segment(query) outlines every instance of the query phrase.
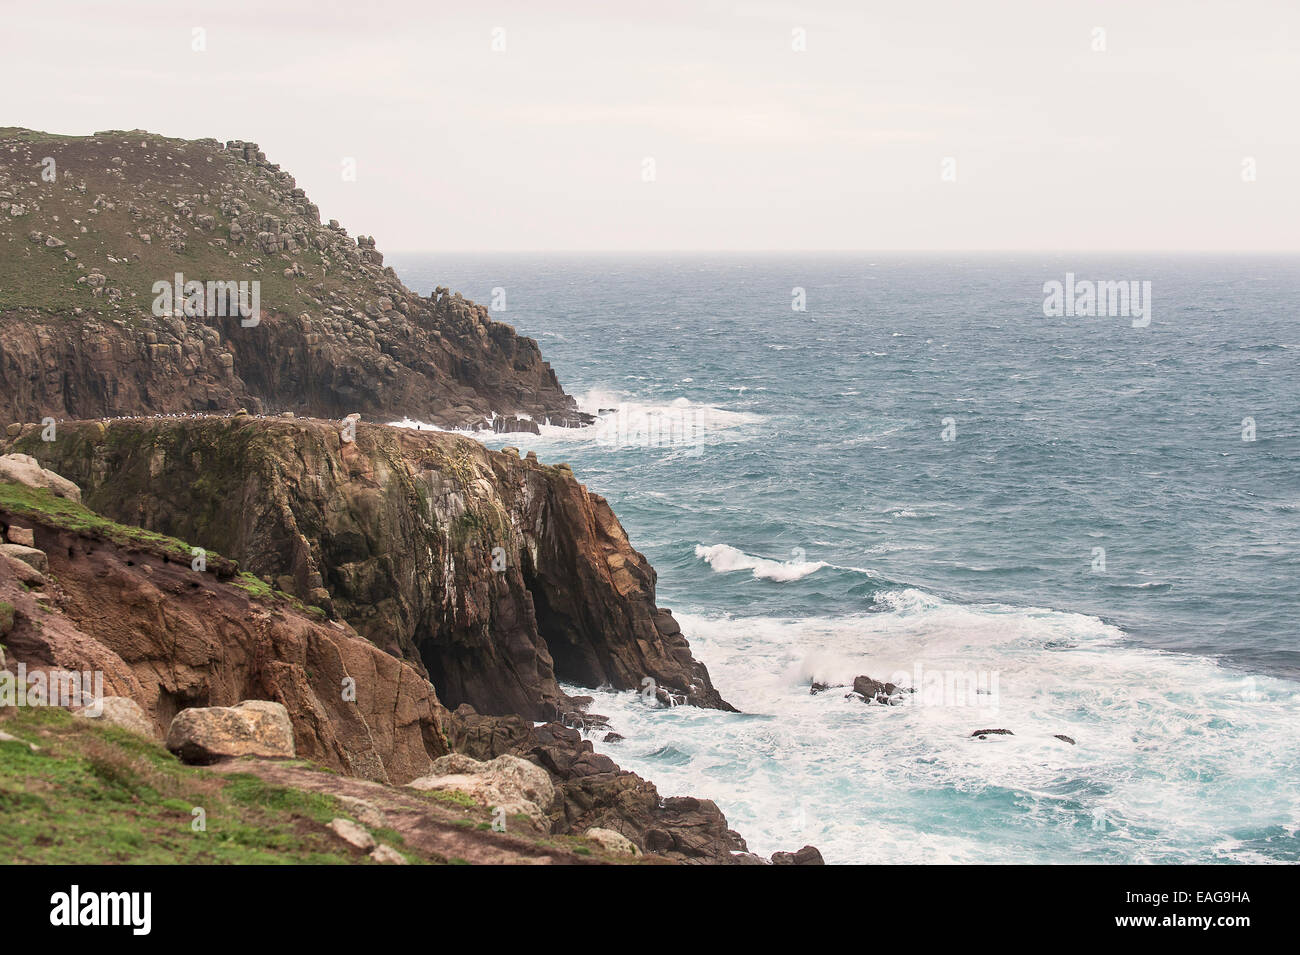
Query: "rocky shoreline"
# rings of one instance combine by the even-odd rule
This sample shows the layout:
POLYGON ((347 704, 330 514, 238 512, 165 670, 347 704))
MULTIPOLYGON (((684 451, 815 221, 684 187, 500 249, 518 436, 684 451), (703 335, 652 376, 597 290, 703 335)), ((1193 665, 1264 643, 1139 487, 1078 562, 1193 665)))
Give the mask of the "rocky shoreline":
MULTIPOLYGON (((655 592, 656 575, 604 500, 579 482, 571 469, 441 431, 415 431, 370 422, 413 417, 444 427, 536 432, 539 424, 588 425, 532 341, 445 287, 424 298, 404 287, 369 237, 350 238, 337 221, 324 224, 301 188, 252 143, 172 140, 138 130, 71 137, 0 128, 0 412, 11 418, 0 451, 0 671, 55 684, 80 671, 103 674, 103 712, 69 703, 78 714, 121 727, 213 772, 240 772, 370 807, 331 821, 326 835, 377 862, 405 861, 401 852, 375 841, 363 819, 400 819, 430 860, 471 853, 483 861, 655 860, 692 863, 761 864, 711 800, 660 796, 653 783, 621 769, 577 728, 622 737, 560 684, 638 690, 650 704, 732 710, 655 592), (150 291, 173 278, 257 283, 259 307, 235 316, 173 302, 161 312, 150 291), (508 841, 504 819, 456 831, 447 805, 414 795, 450 798, 455 813, 503 812, 533 841, 508 841), (47 157, 61 170, 52 180, 34 176, 47 157), (577 838, 571 853, 537 839, 577 838)), ((773 855, 774 864, 820 864, 815 848, 773 855)))

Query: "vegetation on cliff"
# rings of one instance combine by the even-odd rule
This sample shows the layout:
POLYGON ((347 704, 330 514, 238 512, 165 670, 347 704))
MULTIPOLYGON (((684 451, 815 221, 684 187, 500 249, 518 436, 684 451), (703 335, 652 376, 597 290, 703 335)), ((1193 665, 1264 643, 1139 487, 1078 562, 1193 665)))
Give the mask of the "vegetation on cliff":
POLYGON ((573 426, 585 422, 532 341, 489 317, 488 310, 442 288, 426 299, 405 288, 368 237, 351 238, 335 221, 322 225, 317 208, 289 174, 270 162, 254 143, 173 140, 137 129, 74 137, 0 127, 0 414, 27 419, 248 409, 333 416, 355 413, 388 420, 406 415, 446 425, 481 427, 527 415, 573 426), (184 281, 258 283, 258 314, 248 319, 204 302, 196 315, 174 300, 157 309, 155 283, 172 284, 179 273, 184 281))

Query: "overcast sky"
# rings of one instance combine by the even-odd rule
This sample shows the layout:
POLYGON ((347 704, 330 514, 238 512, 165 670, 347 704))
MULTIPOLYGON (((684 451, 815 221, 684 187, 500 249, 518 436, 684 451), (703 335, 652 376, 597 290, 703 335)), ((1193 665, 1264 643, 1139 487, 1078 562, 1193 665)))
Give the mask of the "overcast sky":
POLYGON ((339 218, 352 234, 375 234, 380 250, 723 250, 1116 249, 1299 250, 1300 239, 1300 3, 1295 0, 897 0, 893 2, 557 2, 264 0, 59 2, 6 5, 0 123, 67 133, 137 127, 172 136, 251 139, 296 176, 326 218, 339 218), (355 182, 344 178, 348 158, 355 160, 355 182))

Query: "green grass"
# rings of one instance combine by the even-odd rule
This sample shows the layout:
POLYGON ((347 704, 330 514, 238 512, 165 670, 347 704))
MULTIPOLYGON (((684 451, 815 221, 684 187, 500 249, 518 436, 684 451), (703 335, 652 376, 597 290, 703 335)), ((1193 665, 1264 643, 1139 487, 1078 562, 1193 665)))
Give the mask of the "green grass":
POLYGON ((474 808, 479 805, 474 798, 465 792, 454 790, 426 790, 422 794, 432 800, 448 803, 464 808, 474 808))
MULTIPOLYGON (((272 785, 248 774, 224 775, 182 764, 158 744, 128 731, 75 719, 62 710, 47 708, 7 708, 1 712, 0 729, 41 747, 34 753, 25 742, 0 742, 0 852, 8 862, 55 864, 147 863, 252 864, 293 863, 334 864, 364 861, 341 845, 325 827, 333 817, 353 818, 330 796, 272 785), (193 831, 194 807, 202 807, 206 814, 206 831, 193 831)), ((401 835, 385 829, 376 837, 401 851, 401 835)))
MULTIPOLYGON (((56 496, 50 490, 9 483, 0 483, 0 508, 16 514, 46 519, 57 526, 71 530, 97 534, 119 545, 141 547, 161 555, 184 558, 187 563, 191 558, 191 546, 174 538, 136 527, 119 524, 99 515, 77 502, 56 496)), ((209 555, 209 561, 216 556, 209 555)))
MULTIPOLYGON (((82 533, 96 534, 123 547, 141 549, 165 558, 191 563, 193 550, 190 544, 166 535, 112 521, 69 499, 58 497, 47 489, 0 482, 0 510, 44 521, 58 527, 82 533)), ((319 617, 327 616, 322 609, 305 605, 298 598, 276 589, 251 573, 241 572, 227 582, 260 601, 285 603, 300 611, 310 612, 319 617)), ((234 570, 238 564, 211 551, 204 551, 209 572, 219 571, 224 567, 234 570)), ((3 628, 4 610, 0 605, 0 635, 8 631, 3 628)))
POLYGON ((10 709, 5 731, 40 746, 35 753, 24 743, 0 743, 0 847, 9 861, 64 864, 93 863, 268 863, 288 861, 330 863, 352 861, 322 826, 318 804, 309 811, 292 797, 264 791, 265 805, 250 801, 251 787, 239 777, 224 779, 206 771, 184 766, 158 745, 125 730, 86 724, 55 708, 10 709), (206 812, 206 831, 193 831, 195 806, 206 812))

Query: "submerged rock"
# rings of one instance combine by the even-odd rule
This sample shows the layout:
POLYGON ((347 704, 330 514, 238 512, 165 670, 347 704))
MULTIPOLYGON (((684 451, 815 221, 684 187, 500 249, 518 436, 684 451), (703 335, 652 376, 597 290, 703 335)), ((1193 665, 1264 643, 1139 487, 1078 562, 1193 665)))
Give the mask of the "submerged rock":
POLYGON ((860 675, 854 679, 853 692, 859 695, 868 703, 874 702, 889 705, 896 705, 902 701, 902 694, 909 691, 890 683, 881 682, 864 675, 860 675))

